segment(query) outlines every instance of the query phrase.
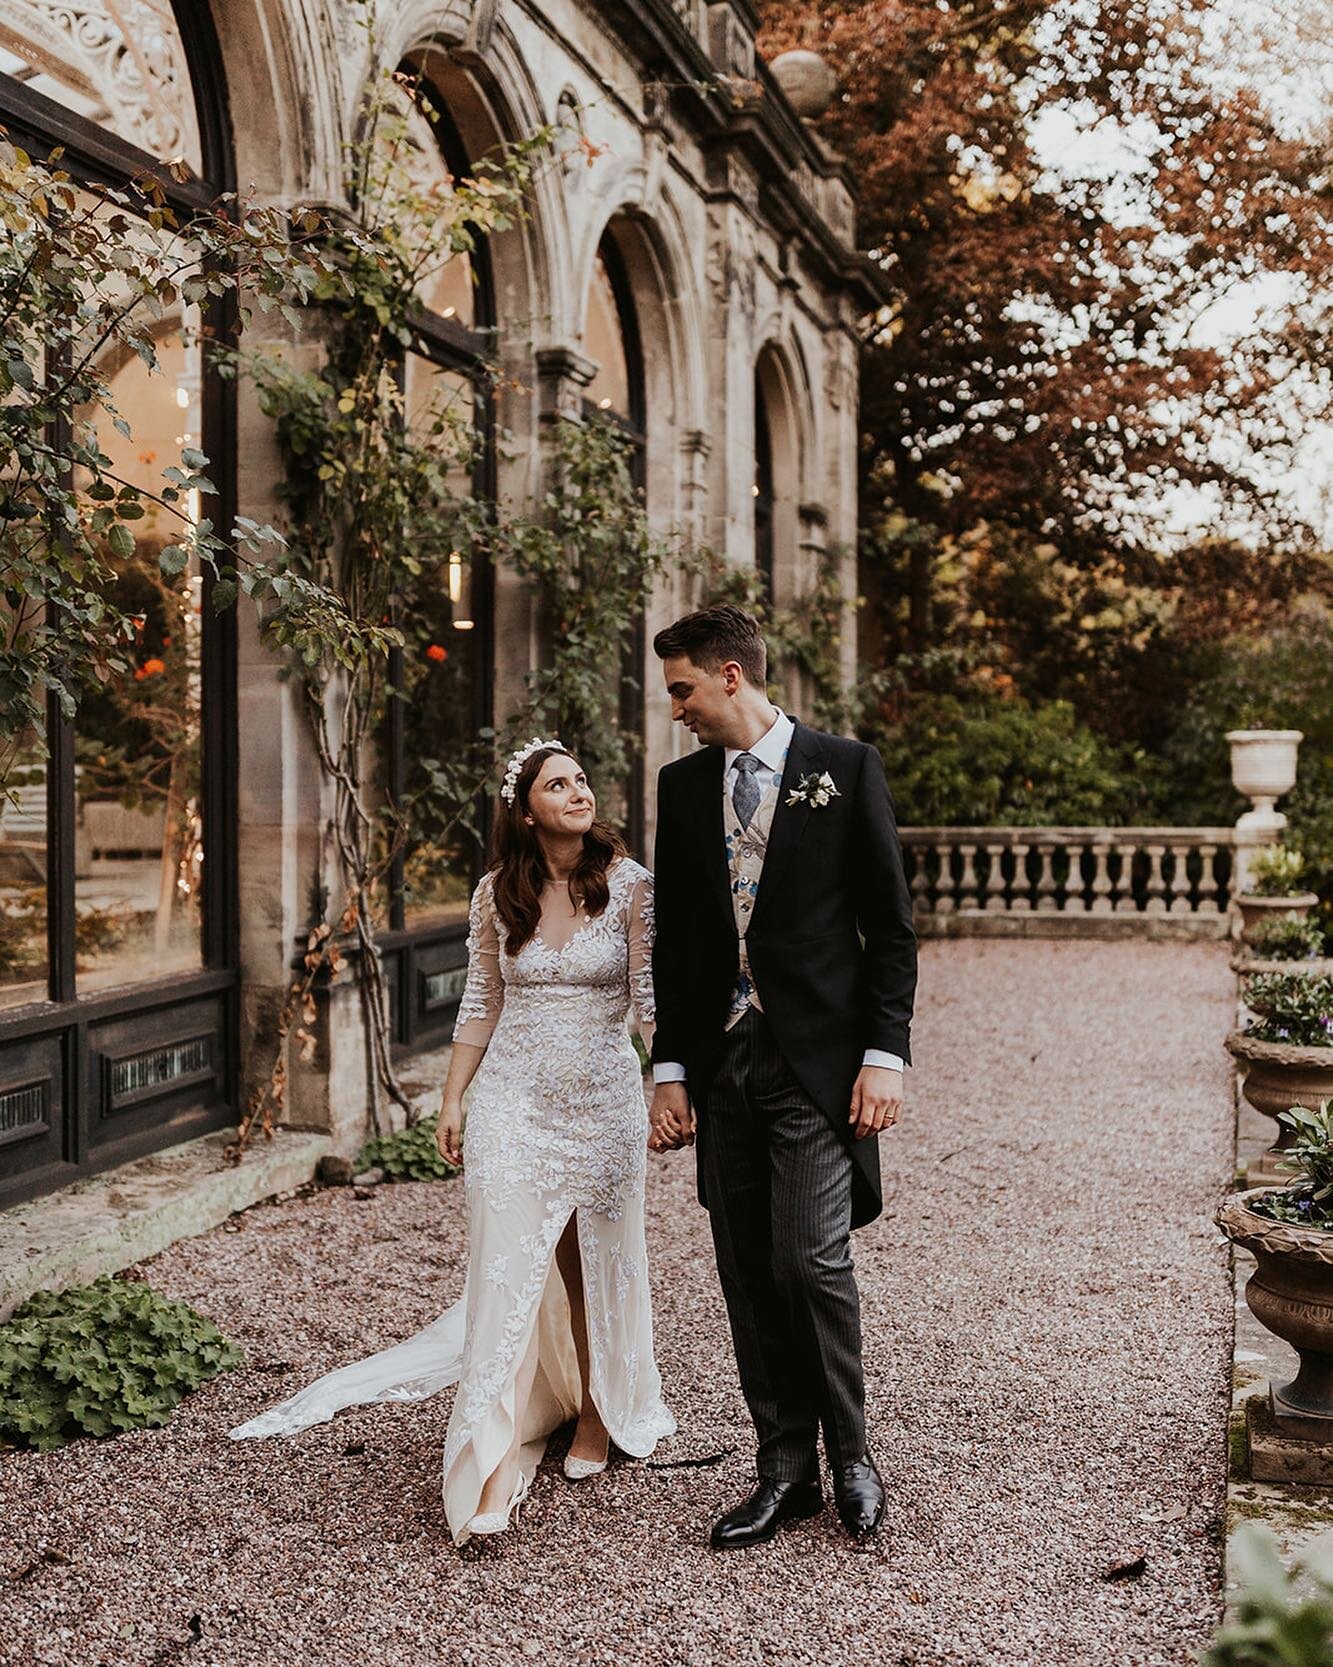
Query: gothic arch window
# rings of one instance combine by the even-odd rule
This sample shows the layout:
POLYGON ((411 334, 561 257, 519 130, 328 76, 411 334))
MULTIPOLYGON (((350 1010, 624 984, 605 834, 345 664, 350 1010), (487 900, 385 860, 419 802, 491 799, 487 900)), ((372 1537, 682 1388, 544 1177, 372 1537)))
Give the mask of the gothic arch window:
MULTIPOLYGON (((392 658, 390 677, 407 698, 390 702, 386 741, 387 791, 395 803, 414 802, 427 777, 429 762, 461 754, 492 719, 494 640, 493 574, 483 554, 462 536, 431 565, 399 622, 409 640, 392 658)), ((480 234, 471 248, 435 265, 422 276, 413 342, 403 358, 406 421, 432 421, 444 412, 457 433, 458 466, 451 487, 455 495, 486 506, 495 500, 495 410, 489 367, 495 338, 496 304, 489 246, 480 234)), ((384 947, 392 997, 396 1041, 403 1047, 440 1041, 455 1008, 468 900, 481 869, 484 843, 466 830, 448 829, 427 808, 416 811, 406 848, 391 867, 384 947)), ((412 169, 423 192, 447 193, 453 180, 467 175, 472 161, 443 91, 426 73, 408 63, 401 73, 412 169)), ((486 806, 478 803, 476 821, 484 834, 486 806)))
MULTIPOLYGON (((647 476, 645 372, 637 311, 626 261, 617 240, 617 229, 614 220, 600 241, 590 278, 583 334, 584 351, 598 367, 584 394, 584 420, 610 422, 631 442, 630 469, 634 484, 643 492, 647 476)), ((621 679, 621 724, 630 734, 644 734, 644 664, 646 652, 645 624, 642 615, 635 619, 621 679)), ((645 826, 644 782, 641 762, 634 761, 625 785, 621 811, 630 848, 642 854, 645 826)))
MULTIPOLYGON (((70 722, 51 698, 42 737, 33 736, 19 810, 0 817, 0 910, 27 941, 0 973, 0 1204, 234 1120, 237 1072, 234 619, 208 606, 209 576, 189 569, 173 580, 160 574, 156 554, 171 534, 150 515, 135 523, 134 551, 114 560, 116 599, 138 617, 134 675, 86 698, 70 722)), ((34 155, 62 148, 62 166, 91 195, 151 168, 180 219, 233 186, 218 49, 206 5, 155 0, 0 0, 0 126, 34 155)), ((155 490, 184 445, 205 451, 218 492, 214 520, 229 526, 234 507, 232 392, 204 363, 201 328, 223 320, 181 309, 153 323, 160 373, 152 377, 136 356, 106 357, 99 366, 130 429, 128 438, 91 412, 102 446, 124 478, 155 490)))
POLYGON ((762 349, 756 362, 754 406, 755 420, 753 501, 756 569, 763 580, 769 599, 780 606, 787 605, 799 584, 800 503, 804 466, 798 398, 787 359, 771 342, 762 349))

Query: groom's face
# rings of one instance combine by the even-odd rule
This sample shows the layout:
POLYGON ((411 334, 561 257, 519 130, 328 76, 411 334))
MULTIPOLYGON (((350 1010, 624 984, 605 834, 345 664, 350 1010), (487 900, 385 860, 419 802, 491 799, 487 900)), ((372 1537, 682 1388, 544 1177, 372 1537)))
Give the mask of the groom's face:
POLYGON ((739 667, 733 662, 727 662, 711 673, 685 656, 666 658, 662 664, 665 684, 671 703, 672 718, 686 727, 705 745, 724 745, 733 724, 735 711, 734 700, 740 681, 739 667))

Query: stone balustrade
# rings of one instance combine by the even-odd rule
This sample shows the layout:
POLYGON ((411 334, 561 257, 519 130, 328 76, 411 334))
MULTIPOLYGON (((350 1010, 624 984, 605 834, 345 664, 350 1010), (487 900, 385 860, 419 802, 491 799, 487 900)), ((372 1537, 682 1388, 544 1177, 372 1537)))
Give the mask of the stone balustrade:
POLYGON ((918 932, 926 936, 1119 936, 1225 938, 1229 932, 1231 887, 1237 840, 1234 828, 1096 827, 908 827, 900 830, 918 932))

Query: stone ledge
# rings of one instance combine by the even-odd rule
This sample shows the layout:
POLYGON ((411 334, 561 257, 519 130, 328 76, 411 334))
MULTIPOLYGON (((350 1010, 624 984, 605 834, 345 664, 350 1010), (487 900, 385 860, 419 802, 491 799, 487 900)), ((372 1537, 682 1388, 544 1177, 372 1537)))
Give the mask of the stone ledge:
POLYGON ((225 1165, 221 1153, 234 1131, 217 1131, 76 1183, 54 1194, 0 1213, 0 1323, 35 1290, 85 1283, 157 1253, 175 1241, 205 1232, 240 1210, 312 1180, 318 1159, 333 1146, 328 1135, 280 1130, 273 1142, 256 1146, 240 1165, 225 1165))
POLYGON ((1226 915, 1181 915, 1134 913, 1099 915, 1061 911, 1010 911, 990 913, 976 910, 960 910, 942 915, 934 912, 914 915, 914 928, 922 938, 1054 938, 1102 940, 1183 941, 1224 941, 1230 934, 1230 917, 1226 915))

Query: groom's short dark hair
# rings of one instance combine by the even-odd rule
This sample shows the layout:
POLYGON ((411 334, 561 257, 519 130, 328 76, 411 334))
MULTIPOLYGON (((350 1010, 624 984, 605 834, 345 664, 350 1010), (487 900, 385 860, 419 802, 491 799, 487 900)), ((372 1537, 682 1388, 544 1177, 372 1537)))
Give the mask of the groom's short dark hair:
POLYGON ((748 682, 762 692, 766 689, 767 652, 758 621, 750 614, 730 603, 720 603, 687 615, 656 634, 652 646, 659 659, 685 657, 703 670, 715 673, 725 662, 734 661, 740 665, 748 682))

